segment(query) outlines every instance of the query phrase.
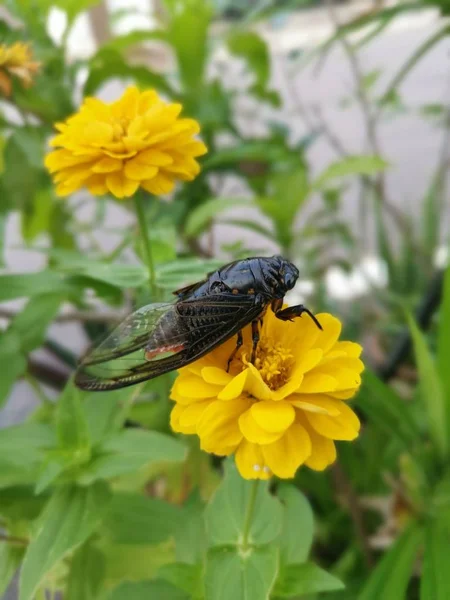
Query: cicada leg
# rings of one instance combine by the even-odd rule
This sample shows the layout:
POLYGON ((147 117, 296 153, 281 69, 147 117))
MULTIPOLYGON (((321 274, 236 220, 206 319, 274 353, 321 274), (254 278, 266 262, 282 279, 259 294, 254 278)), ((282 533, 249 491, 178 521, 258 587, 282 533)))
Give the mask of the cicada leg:
POLYGON ((313 320, 317 327, 321 330, 323 329, 320 323, 313 313, 308 309, 304 306, 302 304, 293 306, 280 310, 275 313, 277 318, 284 321, 292 321, 294 318, 299 317, 304 313, 305 313, 313 320))
POLYGON ((243 338, 242 331, 237 332, 237 339, 236 346, 230 356, 227 363, 227 367, 226 371, 229 372, 230 367, 231 363, 240 347, 242 346, 243 342, 243 338))
POLYGON ((251 322, 252 332, 252 346, 251 363, 254 364, 256 356, 256 351, 258 343, 260 339, 259 326, 259 320, 255 320, 251 322))

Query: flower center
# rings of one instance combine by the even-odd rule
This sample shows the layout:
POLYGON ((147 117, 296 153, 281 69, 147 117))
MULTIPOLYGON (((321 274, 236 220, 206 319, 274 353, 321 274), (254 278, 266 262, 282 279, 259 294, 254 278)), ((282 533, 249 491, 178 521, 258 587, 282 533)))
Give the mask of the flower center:
MULTIPOLYGON (((294 362, 294 356, 291 351, 285 348, 281 344, 265 339, 261 339, 258 343, 254 365, 260 373, 264 381, 270 389, 275 390, 281 387, 288 381, 292 366, 294 362)), ((236 374, 245 369, 250 361, 252 349, 246 344, 233 362, 232 369, 236 374), (238 363, 238 368, 233 368, 236 363, 238 363)))

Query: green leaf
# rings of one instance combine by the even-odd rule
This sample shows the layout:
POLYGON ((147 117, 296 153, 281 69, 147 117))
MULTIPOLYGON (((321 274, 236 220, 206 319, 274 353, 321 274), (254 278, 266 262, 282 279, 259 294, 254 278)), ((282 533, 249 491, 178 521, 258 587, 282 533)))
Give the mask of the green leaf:
POLYGON ((186 448, 181 442, 169 436, 160 433, 141 430, 126 430, 112 436, 101 445, 101 453, 92 459, 91 463, 86 466, 80 476, 80 481, 85 485, 99 479, 107 479, 135 471, 151 465, 169 462, 179 462, 185 458, 186 448))
POLYGON ((215 270, 223 265, 223 261, 212 259, 188 258, 190 259, 179 259, 161 265, 157 265, 156 269, 157 283, 161 287, 172 291, 186 284, 193 283, 202 279, 210 272, 215 270))
POLYGON ((200 98, 199 93, 203 86, 207 51, 208 30, 213 14, 212 6, 210 0, 185 0, 181 3, 170 1, 166 3, 170 16, 167 28, 167 40, 174 50, 177 58, 180 79, 183 86, 183 92, 192 98, 200 98))
POLYGON ((10 522, 31 521, 35 520, 41 512, 47 500, 44 496, 34 496, 32 487, 22 486, 15 486, 8 488, 2 489, 0 495, 0 515, 10 522))
POLYGON ((412 523, 402 533, 391 548, 384 556, 370 576, 360 595, 358 596, 358 600, 378 600, 381 598, 394 598, 397 600, 403 600, 406 596, 406 592, 414 563, 419 552, 423 541, 423 529, 418 523, 412 523))
POLYGON ((204 595, 203 590, 203 568, 202 564, 195 565, 184 563, 173 563, 171 564, 165 565, 158 571, 158 576, 174 585, 177 588, 187 593, 193 600, 203 599, 204 595))
POLYGON ((0 597, 3 597, 3 595, 20 565, 25 549, 10 545, 4 541, 1 541, 0 546, 0 597))
MULTIPOLYGON (((205 584, 205 600, 260 600, 268 598, 276 579, 278 568, 278 551, 275 545, 271 545, 252 549, 242 556, 236 548, 223 547, 211 549, 208 553, 206 565, 205 584)), ((265 521, 266 525, 271 522, 265 521)))
POLYGON ((226 211, 235 206, 241 206, 249 203, 245 200, 240 198, 214 198, 204 202, 190 211, 185 224, 185 234, 189 237, 194 237, 199 235, 209 227, 214 219, 222 212, 226 211))
POLYGON ((437 346, 437 368, 442 386, 444 397, 446 415, 447 429, 450 433, 450 371, 448 364, 450 353, 450 265, 446 270, 443 285, 442 300, 439 315, 439 324, 437 346))
MULTIPOLYGON (((254 483, 243 479, 239 474, 233 462, 227 461, 225 469, 225 477, 207 506, 205 513, 208 540, 210 546, 221 546, 240 545, 242 541, 247 508, 252 491, 254 483)), ((282 508, 277 499, 270 495, 267 482, 260 481, 258 487, 252 521, 249 533, 249 544, 260 545, 273 541, 280 532, 282 524, 282 508)))
POLYGON ((275 236, 272 230, 260 223, 249 219, 222 219, 221 223, 230 225, 234 227, 238 227, 252 231, 259 235, 263 236, 267 238, 272 241, 275 241, 275 236))
POLYGON ((372 372, 367 369, 364 373, 362 390, 358 397, 358 405, 365 414, 383 430, 389 435, 401 442, 405 449, 411 450, 417 443, 420 438, 420 431, 412 418, 406 402, 397 394, 393 388, 387 385, 372 372))
POLYGON ((82 392, 75 386, 71 380, 66 386, 61 396, 58 401, 56 413, 56 425, 59 447, 63 450, 71 454, 75 462, 84 462, 89 459, 90 451, 90 442, 89 431, 82 405, 82 392))
POLYGON ((181 510, 176 506, 155 498, 149 498, 138 494, 122 493, 117 493, 113 497, 105 518, 102 529, 112 542, 122 544, 158 544, 175 535, 178 528, 181 524, 181 510))
POLYGON ((277 101, 271 98, 267 93, 267 87, 270 77, 270 57, 266 43, 259 35, 253 31, 232 31, 227 40, 228 47, 231 53, 245 60, 249 69, 255 74, 255 83, 249 91, 262 100, 268 100, 276 105, 277 101))
POLYGON ((100 443, 107 437, 122 427, 123 421, 120 417, 124 407, 128 406, 131 400, 136 395, 136 390, 133 386, 128 388, 100 393, 84 393, 82 396, 83 399, 82 406, 89 433, 89 437, 93 445, 100 443))
POLYGON ((427 523, 425 530, 425 548, 420 591, 420 596, 421 600, 447 600, 450 596, 450 572, 448 568, 448 549, 450 546, 450 532, 448 520, 440 518, 438 514, 437 518, 431 517, 427 523))
MULTIPOLYGON (((51 2, 48 2, 49 6, 56 6, 66 12, 68 20, 69 26, 70 26, 78 15, 82 12, 86 11, 97 3, 97 0, 51 0, 51 2)), ((46 2, 49 0, 43 0, 46 2)))
POLYGON ((419 220, 421 231, 421 245, 427 257, 432 257, 435 251, 438 242, 441 238, 442 221, 441 216, 442 211, 445 204, 445 187, 444 183, 445 177, 441 165, 437 170, 425 195, 422 201, 421 213, 419 220))
POLYGON ((33 205, 26 210, 22 212, 22 233, 25 240, 28 243, 32 242, 39 234, 48 232, 51 226, 51 221, 54 204, 54 193, 52 187, 44 187, 38 189, 35 194, 33 205))
POLYGON ((258 141, 246 141, 236 146, 216 150, 211 156, 207 156, 202 162, 203 170, 241 170, 242 164, 255 161, 263 166, 279 163, 293 157, 288 148, 278 143, 271 143, 267 141, 262 142, 258 141))
POLYGON ((284 506, 283 517, 283 526, 280 541, 280 558, 283 565, 294 563, 302 563, 308 558, 311 548, 313 540, 314 528, 314 523, 313 512, 307 499, 295 486, 287 484, 281 484, 277 491, 277 496, 284 506))
POLYGON ((157 600, 189 600, 190 598, 187 594, 165 581, 161 580, 156 580, 152 581, 126 582, 117 587, 112 593, 107 596, 106 600, 148 600, 152 599, 157 600))
POLYGON ((205 505, 197 489, 188 499, 182 508, 182 517, 175 533, 176 551, 176 561, 192 564, 203 561, 206 545, 206 536, 204 514, 205 505))
POLYGON ((57 268, 61 272, 78 277, 84 277, 104 283, 119 288, 132 288, 139 287, 147 281, 148 277, 147 270, 141 265, 127 265, 94 261, 87 258, 74 259, 66 263, 60 263, 57 268))
POLYGON ((60 293, 64 294, 69 293, 74 290, 66 281, 62 275, 49 270, 44 270, 37 273, 31 273, 9 274, 0 275, 0 302, 11 300, 24 297, 31 297, 43 294, 52 293, 60 293))
POLYGON ((88 488, 84 488, 69 486, 60 488, 52 497, 39 521, 39 526, 34 537, 27 549, 21 573, 19 600, 31 600, 48 572, 71 551, 84 542, 95 530, 103 517, 109 498, 109 492, 105 484, 98 483, 88 488))
POLYGON ((105 568, 104 565, 104 558, 101 552, 94 547, 89 541, 78 548, 73 557, 71 563, 66 592, 64 596, 65 600, 97 600, 102 586, 105 568))
POLYGON ((274 596, 282 598, 291 598, 299 595, 341 590, 345 587, 342 582, 313 563, 304 563, 300 564, 292 564, 282 568, 279 577, 276 582, 273 592, 274 596))
POLYGON ((437 368, 424 336, 420 330, 411 314, 408 311, 407 316, 408 322, 412 337, 419 376, 420 395, 427 414, 428 424, 430 436, 435 444, 438 455, 444 460, 448 452, 447 419, 445 398, 437 368))
POLYGON ((0 374, 0 407, 7 401, 11 390, 16 380, 25 373, 27 366, 27 362, 21 350, 21 341, 18 335, 9 330, 5 332, 0 332, 0 365, 8 365, 8 368, 2 368, 0 374))
POLYGON ((367 176, 374 175, 386 169, 390 164, 377 155, 368 155, 366 156, 351 156, 343 159, 328 166, 317 178, 312 184, 312 191, 317 191, 325 189, 331 183, 335 184, 334 180, 338 178, 359 175, 365 175, 367 176))
POLYGON ((55 445, 55 437, 54 432, 50 426, 36 423, 28 423, 0 430, 0 488, 33 483, 36 479, 38 471, 44 456, 44 450, 55 445))
POLYGON ((30 299, 23 311, 15 317, 10 326, 10 330, 16 333, 20 340, 21 348, 24 353, 28 353, 42 345, 45 339, 47 330, 50 324, 57 314, 60 306, 66 296, 59 293, 48 293, 33 297, 34 298, 30 299))
POLYGON ((136 84, 144 88, 154 88, 168 95, 169 98, 174 96, 175 92, 163 76, 153 72, 146 66, 132 65, 116 50, 108 46, 99 50, 89 63, 89 75, 84 86, 83 93, 84 96, 94 94, 102 84, 113 79, 134 80, 136 84))

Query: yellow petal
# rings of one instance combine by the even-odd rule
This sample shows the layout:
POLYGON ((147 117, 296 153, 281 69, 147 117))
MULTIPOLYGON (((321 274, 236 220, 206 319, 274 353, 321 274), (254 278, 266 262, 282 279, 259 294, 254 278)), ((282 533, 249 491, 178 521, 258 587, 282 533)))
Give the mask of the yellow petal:
POLYGON ((280 438, 283 435, 283 431, 279 432, 268 432, 261 427, 255 420, 250 409, 239 417, 239 427, 241 432, 248 441, 257 444, 268 444, 273 442, 280 438))
POLYGON ((295 423, 289 428, 279 440, 271 444, 262 446, 262 452, 268 466, 275 475, 281 478, 293 478, 298 467, 311 455, 311 441, 306 429, 299 424, 295 423))
POLYGON ((195 140, 187 144, 182 147, 183 151, 193 157, 197 157, 206 154, 208 151, 207 147, 202 141, 195 140))
POLYGON ((179 422, 180 417, 184 409, 183 405, 176 404, 172 409, 170 416, 170 425, 173 431, 177 432, 181 432, 179 422))
POLYGON ((362 352, 362 347, 360 344, 348 341, 341 341, 336 343, 333 349, 333 352, 344 352, 347 356, 355 358, 359 358, 362 352))
POLYGON ((261 401, 253 404, 251 408, 251 413, 256 423, 266 431, 275 433, 285 431, 293 422, 295 418, 295 409, 287 402, 261 401))
POLYGON ((317 471, 322 471, 336 460, 336 448, 334 442, 330 439, 317 434, 311 427, 308 431, 311 441, 312 447, 311 454, 305 462, 306 465, 310 468, 317 471))
POLYGON ((236 465, 241 475, 245 479, 261 479, 265 480, 270 478, 271 474, 270 470, 265 463, 262 451, 259 445, 251 443, 244 439, 240 443, 236 453, 236 465))
POLYGON ((330 314, 326 313, 321 313, 316 315, 317 318, 323 329, 319 334, 316 341, 315 346, 321 348, 325 354, 335 345, 340 335, 342 328, 342 324, 337 318, 330 314))
POLYGON ((203 413, 210 404, 212 400, 205 400, 207 401, 196 402, 186 406, 182 413, 180 415, 179 422, 182 432, 187 428, 193 428, 193 433, 197 432, 196 431, 197 425, 203 413))
MULTIPOLYGON (((222 369, 212 366, 207 367, 203 367, 201 370, 201 376, 207 383, 211 383, 217 385, 227 385, 234 378, 231 374, 222 369)), ((223 397, 219 399, 224 399, 223 397)))
POLYGON ((282 386, 278 389, 272 392, 272 398, 277 401, 282 400, 286 398, 297 391, 301 386, 304 377, 303 373, 303 369, 300 367, 296 367, 292 373, 287 383, 282 386))
POLYGON ((207 382, 200 378, 194 375, 187 375, 179 378, 177 386, 178 393, 187 398, 210 398, 217 397, 221 389, 221 387, 207 382))
POLYGON ((95 173, 108 173, 120 170, 122 167, 123 161, 109 157, 105 157, 98 162, 93 165, 92 170, 95 173))
POLYGON ((126 178, 122 172, 118 172, 116 173, 108 174, 106 178, 106 184, 109 190, 115 197, 119 198, 129 197, 133 195, 136 191, 140 183, 126 178))
POLYGON ((158 172, 156 176, 151 179, 146 180, 142 181, 142 187, 147 191, 152 194, 157 195, 164 195, 168 193, 173 189, 175 184, 172 178, 169 177, 162 172, 158 172))
POLYGON ((267 385, 263 380, 261 375, 254 365, 249 363, 248 365, 249 371, 249 375, 246 387, 246 390, 250 392, 250 394, 259 400, 269 400, 273 399, 273 392, 267 385))
POLYGON ((124 169, 125 176, 129 178, 134 180, 141 181, 153 178, 158 172, 158 168, 155 166, 145 164, 139 161, 139 155, 127 161, 126 161, 124 169))
POLYGON ((319 434, 330 439, 337 440, 345 440, 350 441, 354 439, 358 436, 360 425, 359 419, 353 411, 343 402, 337 400, 339 408, 340 414, 332 417, 331 416, 308 412, 304 412, 312 428, 319 434))
POLYGON ((319 373, 314 372, 316 371, 311 371, 305 375, 299 393, 326 393, 334 391, 337 388, 338 382, 336 378, 330 375, 319 373))
POLYGON ((85 185, 91 194, 98 196, 106 194, 108 190, 105 179, 105 175, 91 175, 85 183, 85 185))
POLYGON ((343 400, 347 400, 353 398, 360 388, 351 388, 349 389, 341 390, 330 393, 330 396, 343 400))
POLYGON ((309 412, 314 412, 322 414, 326 414, 333 416, 340 414, 339 405, 338 401, 325 394, 295 394, 289 398, 290 403, 294 406, 309 412))
POLYGON ((235 446, 241 442, 242 434, 238 425, 239 416, 249 408, 250 401, 242 398, 225 402, 218 400, 212 401, 203 413, 197 424, 197 432, 201 440, 201 448, 209 452, 214 452, 218 449, 235 446))
POLYGON ((84 144, 89 145, 90 144, 101 145, 107 144, 113 140, 113 127, 107 123, 99 121, 93 121, 95 122, 88 123, 84 126, 83 130, 79 132, 79 136, 83 141, 84 144))
POLYGON ((137 158, 142 162, 156 166, 165 166, 169 165, 173 163, 172 157, 168 154, 152 148, 153 149, 144 150, 140 152, 137 158))
POLYGON ((236 398, 241 395, 246 383, 249 372, 250 370, 246 369, 238 375, 232 379, 218 395, 218 399, 223 400, 230 400, 236 398))

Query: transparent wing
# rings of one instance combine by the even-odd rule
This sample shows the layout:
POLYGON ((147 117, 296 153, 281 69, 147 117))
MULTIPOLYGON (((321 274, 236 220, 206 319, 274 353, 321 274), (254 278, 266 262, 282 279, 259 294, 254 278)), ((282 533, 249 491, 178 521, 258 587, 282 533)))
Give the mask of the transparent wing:
POLYGON ((143 307, 131 315, 120 325, 98 346, 88 353, 75 374, 75 383, 84 390, 103 390, 120 388, 153 378, 164 373, 180 368, 201 357, 234 335, 262 312, 263 306, 255 304, 254 296, 226 294, 219 294, 197 299, 177 302, 173 304, 154 304, 143 307))
POLYGON ((119 325, 99 344, 90 350, 82 360, 82 364, 85 366, 93 365, 124 356, 129 354, 136 350, 144 348, 151 338, 156 326, 164 316, 174 310, 174 303, 165 303, 163 304, 153 303, 140 308, 131 314, 119 325))

